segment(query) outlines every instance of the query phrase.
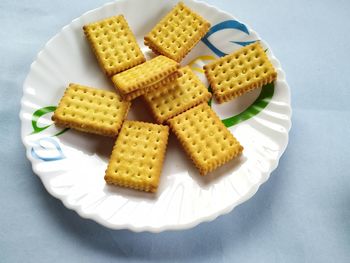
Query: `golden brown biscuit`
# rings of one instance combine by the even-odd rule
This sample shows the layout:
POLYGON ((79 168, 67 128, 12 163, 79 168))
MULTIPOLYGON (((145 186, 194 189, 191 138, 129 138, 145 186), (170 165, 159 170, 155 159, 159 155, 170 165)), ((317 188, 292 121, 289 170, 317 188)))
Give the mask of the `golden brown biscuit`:
POLYGON ((104 90, 101 90, 77 84, 70 84, 59 103, 59 104, 52 117, 52 118, 57 125, 67 127, 86 132, 109 136, 116 136, 127 114, 130 107, 130 102, 126 102, 117 93, 104 90))
POLYGON ((145 94, 144 97, 145 100, 149 106, 154 116, 158 123, 162 123, 168 119, 173 117, 203 102, 207 102, 211 98, 211 94, 199 79, 192 71, 189 66, 185 66, 179 70, 182 76, 170 83, 169 83, 167 87, 163 89, 159 89, 145 94))
POLYGON ((130 101, 134 99, 135 98, 152 91, 159 90, 166 91, 166 88, 167 90, 169 84, 173 82, 179 77, 181 76, 181 73, 178 71, 175 72, 169 75, 165 78, 153 84, 146 86, 142 89, 139 89, 129 93, 123 96, 123 97, 126 101, 130 101))
POLYGON ((126 100, 130 100, 147 92, 153 89, 159 88, 164 85, 173 80, 179 76, 178 69, 180 67, 178 63, 173 60, 168 58, 164 56, 157 56, 151 60, 111 77, 115 87, 126 100))
POLYGON ((208 31, 210 27, 210 23, 187 7, 183 2, 179 2, 144 38, 144 43, 157 54, 162 54, 176 61, 180 62, 186 55, 200 40, 208 31))
POLYGON ((159 182, 169 134, 169 128, 166 126, 136 121, 125 121, 114 146, 105 176, 105 181, 109 184, 113 184, 121 186, 149 192, 156 192, 159 182))
POLYGON ((128 24, 123 15, 113 16, 97 22, 86 25, 83 28, 85 34, 95 54, 100 65, 108 77, 111 76, 144 62, 145 58, 138 45, 135 37, 129 27, 128 24))
POLYGON ((259 88, 274 81, 277 77, 277 73, 268 58, 259 42, 254 43, 244 47, 233 53, 218 59, 211 63, 204 66, 205 73, 212 88, 216 100, 220 103, 227 101, 242 95, 254 89, 259 88))
POLYGON ((188 155, 199 170, 201 175, 204 175, 213 170, 242 153, 243 148, 231 133, 224 125, 218 117, 206 103, 203 103, 167 121, 168 122, 172 131, 173 131, 188 155))

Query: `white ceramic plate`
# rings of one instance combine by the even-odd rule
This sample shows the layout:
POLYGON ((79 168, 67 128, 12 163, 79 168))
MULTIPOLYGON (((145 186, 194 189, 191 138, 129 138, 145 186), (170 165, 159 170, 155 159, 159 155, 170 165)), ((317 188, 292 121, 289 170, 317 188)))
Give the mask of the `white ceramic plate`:
MULTIPOLYGON (((205 177, 201 177, 172 134, 171 135, 162 174, 161 181, 157 194, 151 194, 105 185, 104 174, 113 144, 113 139, 56 128, 49 119, 68 83, 74 82, 106 89, 113 90, 112 85, 100 70, 83 34, 82 25, 118 14, 124 14, 145 54, 149 57, 151 53, 143 44, 143 36, 175 5, 176 1, 147 0, 149 1, 123 0, 107 4, 86 13, 66 26, 48 42, 33 63, 24 84, 24 93, 21 104, 22 139, 35 173, 39 176, 49 193, 61 200, 66 207, 74 210, 83 217, 92 219, 109 228, 118 229, 126 228, 135 231, 148 231, 159 232, 165 230, 190 228, 204 221, 210 221, 223 214, 230 212, 234 207, 250 198, 276 167, 279 159, 288 144, 288 132, 291 126, 290 92, 279 62, 273 55, 270 48, 262 41, 278 73, 278 79, 274 85, 269 85, 239 98, 231 102, 219 105, 213 101, 211 105, 231 131, 245 148, 244 153, 239 159, 232 161, 205 177)), ((256 33, 231 15, 203 2, 185 1, 187 5, 211 22, 211 30, 183 61, 183 65, 189 64, 207 86, 208 84, 201 69, 204 64, 218 56, 231 52, 253 41, 260 39, 256 33)), ((153 121, 143 102, 137 98, 127 118, 148 121, 153 121)))

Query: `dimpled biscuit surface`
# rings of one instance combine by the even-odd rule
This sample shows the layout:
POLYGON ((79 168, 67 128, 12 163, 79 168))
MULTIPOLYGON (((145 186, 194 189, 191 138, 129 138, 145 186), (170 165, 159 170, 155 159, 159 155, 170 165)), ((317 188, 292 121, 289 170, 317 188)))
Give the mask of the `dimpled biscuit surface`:
POLYGON ((77 84, 70 84, 66 90, 57 108, 54 113, 52 118, 57 125, 73 128, 81 131, 108 136, 116 136, 127 114, 130 107, 130 102, 125 102, 117 93, 93 88, 77 84))
POLYGON ((181 77, 170 83, 167 88, 155 90, 144 95, 144 98, 149 106, 157 122, 162 123, 168 119, 173 117, 183 112, 192 107, 209 100, 211 96, 207 89, 199 79, 192 71, 189 66, 187 66, 180 69, 181 77))
POLYGON ((164 56, 158 56, 144 63, 134 67, 121 73, 117 74, 112 77, 112 80, 117 90, 124 96, 130 93, 135 91, 144 89, 148 86, 156 85, 160 81, 164 80, 172 74, 176 72, 180 66, 177 62, 164 56))
POLYGON ((168 88, 168 84, 176 80, 182 74, 178 71, 177 71, 173 73, 164 78, 159 81, 144 87, 123 95, 123 98, 128 101, 130 101, 135 98, 141 95, 157 90, 165 90, 168 88))
POLYGON ((260 43, 261 42, 255 42, 232 53, 204 66, 205 73, 213 91, 215 99, 220 103, 227 101, 242 95, 250 91, 272 82, 277 78, 277 74, 273 66, 269 60, 260 43))
POLYGON ((100 65, 108 77, 111 76, 144 62, 145 58, 138 45, 135 37, 129 27, 128 24, 123 15, 115 16, 93 23, 84 26, 83 29, 86 36, 87 37, 100 65))
POLYGON ((125 121, 113 149, 105 176, 105 181, 109 184, 114 184, 119 186, 126 187, 149 192, 156 192, 158 187, 166 149, 169 132, 169 128, 166 126, 136 121, 125 121))
POLYGON ((208 31, 210 27, 210 23, 187 7, 183 2, 179 2, 144 38, 144 43, 157 54, 162 54, 176 61, 180 62, 186 55, 208 31))
POLYGON ((243 148, 231 133, 224 125, 215 113, 205 102, 195 107, 167 121, 169 122, 170 127, 195 165, 199 170, 201 175, 204 175, 213 170, 237 156, 243 151, 243 148))

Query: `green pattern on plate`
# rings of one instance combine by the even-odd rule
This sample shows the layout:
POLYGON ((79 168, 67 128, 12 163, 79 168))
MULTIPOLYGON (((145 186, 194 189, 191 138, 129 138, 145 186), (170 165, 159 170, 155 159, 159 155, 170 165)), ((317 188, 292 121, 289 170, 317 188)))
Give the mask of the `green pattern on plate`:
POLYGON ((39 118, 48 113, 55 111, 57 107, 55 106, 48 106, 39 109, 34 112, 32 116, 32 122, 33 132, 30 134, 35 134, 40 132, 46 129, 51 126, 51 124, 46 126, 40 127, 37 125, 39 118))
POLYGON ((245 110, 237 115, 224 119, 222 121, 226 127, 230 127, 235 125, 241 122, 249 119, 253 117, 262 111, 269 103, 274 93, 274 83, 270 83, 262 87, 262 89, 260 94, 258 98, 245 110))
MULTIPOLYGON (((46 106, 35 111, 32 116, 32 122, 33 132, 30 134, 34 134, 39 133, 48 128, 52 125, 52 123, 48 125, 41 127, 38 126, 38 120, 44 115, 55 111, 57 107, 55 106, 46 106)), ((53 135, 52 136, 52 137, 61 135, 62 134, 66 132, 70 128, 64 128, 64 129, 53 135)))

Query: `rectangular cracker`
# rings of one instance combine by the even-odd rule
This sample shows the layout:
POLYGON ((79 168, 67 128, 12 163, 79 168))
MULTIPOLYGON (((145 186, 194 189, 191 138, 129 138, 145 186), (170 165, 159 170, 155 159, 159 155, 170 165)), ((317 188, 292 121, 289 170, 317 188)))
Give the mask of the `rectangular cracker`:
POLYGON ((227 101, 242 95, 250 91, 272 82, 277 79, 277 74, 273 66, 269 60, 260 43, 261 42, 256 42, 240 49, 211 63, 204 66, 204 70, 208 80, 211 85, 215 99, 220 103, 227 101))
POLYGON ((167 120, 199 104, 203 102, 207 102, 211 98, 211 94, 188 65, 180 69, 181 77, 168 84, 166 88, 153 91, 146 94, 143 97, 149 106, 154 116, 158 123, 162 123, 167 120))
POLYGON ((113 76, 112 80, 117 90, 127 99, 130 97, 134 98, 143 94, 151 89, 150 87, 155 88, 159 87, 172 80, 176 77, 177 71, 180 66, 177 62, 164 56, 160 55, 144 63, 123 72, 113 76), (135 94, 131 96, 127 95, 133 93, 135 94), (148 86, 148 90, 141 91, 147 88, 148 86), (174 73, 176 75, 171 75, 174 73))
POLYGON ((109 184, 114 184, 119 186, 126 187, 149 192, 156 192, 158 187, 160 177, 166 150, 169 132, 169 128, 166 126, 136 121, 125 121, 114 146, 106 172, 105 177, 105 181, 109 184))
POLYGON ((157 54, 162 54, 176 61, 180 62, 200 40, 208 31, 210 27, 210 23, 186 6, 183 2, 179 2, 144 38, 144 44, 157 54))
POLYGON ((195 107, 167 121, 168 122, 172 131, 173 131, 188 155, 199 170, 201 175, 204 175, 213 170, 237 156, 243 151, 243 148, 231 133, 224 125, 215 113, 205 102, 195 107))
POLYGON ((136 39, 123 15, 119 15, 117 16, 113 16, 97 22, 86 25, 83 28, 85 34, 94 52, 101 67, 107 76, 111 76, 144 62, 145 58, 138 45, 136 39))
POLYGON ((130 107, 130 103, 123 100, 119 95, 114 92, 107 91, 71 83, 69 85, 60 101, 58 106, 53 115, 52 119, 57 125, 71 128, 85 132, 108 136, 112 137, 117 135, 126 116, 130 107))
POLYGON ((165 78, 155 83, 145 87, 141 89, 136 90, 125 95, 123 95, 123 97, 126 101, 130 101, 137 97, 152 91, 157 90, 164 90, 166 89, 168 84, 176 80, 177 78, 181 76, 180 72, 178 71, 176 71, 165 78))

